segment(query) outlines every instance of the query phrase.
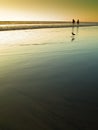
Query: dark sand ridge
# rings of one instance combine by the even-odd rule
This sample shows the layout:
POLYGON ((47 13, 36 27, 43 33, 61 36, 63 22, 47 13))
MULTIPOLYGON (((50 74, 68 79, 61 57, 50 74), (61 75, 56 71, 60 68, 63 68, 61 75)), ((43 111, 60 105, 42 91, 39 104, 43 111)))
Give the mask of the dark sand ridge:
POLYGON ((79 25, 75 24, 74 25, 70 22, 58 21, 0 21, 0 31, 15 30, 31 29, 35 29, 48 28, 59 28, 74 27, 78 27, 93 26, 98 26, 98 23, 96 22, 81 22, 79 25))

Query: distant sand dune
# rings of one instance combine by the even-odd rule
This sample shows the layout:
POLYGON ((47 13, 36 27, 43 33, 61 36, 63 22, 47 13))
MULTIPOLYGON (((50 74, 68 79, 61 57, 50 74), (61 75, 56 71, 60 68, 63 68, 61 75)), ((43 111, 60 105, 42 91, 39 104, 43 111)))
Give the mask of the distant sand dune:
POLYGON ((80 27, 91 26, 98 26, 98 23, 92 22, 83 22, 78 25, 76 24, 74 25, 70 22, 63 22, 57 21, 59 22, 52 21, 54 22, 50 21, 52 22, 48 21, 43 21, 39 22, 35 21, 34 22, 30 21, 25 22, 27 21, 0 21, 0 31, 15 30, 31 29, 35 29, 48 28, 59 28, 74 27, 72 26, 76 27, 80 27))

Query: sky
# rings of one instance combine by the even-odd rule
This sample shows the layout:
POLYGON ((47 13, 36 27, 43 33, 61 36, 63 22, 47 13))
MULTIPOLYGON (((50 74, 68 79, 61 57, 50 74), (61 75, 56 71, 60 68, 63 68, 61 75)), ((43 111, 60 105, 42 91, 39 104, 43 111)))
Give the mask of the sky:
POLYGON ((50 20, 51 21, 70 21, 74 18, 75 19, 79 19, 82 21, 87 21, 98 22, 98 0, 0 0, 0 21, 24 21, 22 20, 27 21, 46 21, 50 20))

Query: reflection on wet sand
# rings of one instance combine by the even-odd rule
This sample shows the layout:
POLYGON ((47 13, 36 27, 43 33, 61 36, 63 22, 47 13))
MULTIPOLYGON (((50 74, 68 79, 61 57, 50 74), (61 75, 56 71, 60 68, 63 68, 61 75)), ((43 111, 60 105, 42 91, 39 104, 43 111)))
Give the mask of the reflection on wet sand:
MULTIPOLYGON (((72 34, 72 28, 65 29, 56 29, 30 30, 26 32, 20 31, 0 32, 0 95, 0 130, 93 130, 98 129, 98 77, 98 28, 80 28, 79 34, 79 44, 71 44, 70 37, 71 32, 72 34), (19 46, 23 44, 27 46, 19 46), (39 46, 35 45, 39 43, 39 46), (42 45, 44 43, 48 44, 42 45)), ((75 38, 77 38, 78 30, 79 28, 74 28, 75 38)), ((73 42, 76 43, 76 40, 73 42)))
POLYGON ((75 27, 73 25, 72 29, 72 33, 70 34, 72 34, 71 39, 72 42, 76 39, 79 33, 79 26, 75 27), (75 30, 76 30, 76 31, 75 32, 75 30))

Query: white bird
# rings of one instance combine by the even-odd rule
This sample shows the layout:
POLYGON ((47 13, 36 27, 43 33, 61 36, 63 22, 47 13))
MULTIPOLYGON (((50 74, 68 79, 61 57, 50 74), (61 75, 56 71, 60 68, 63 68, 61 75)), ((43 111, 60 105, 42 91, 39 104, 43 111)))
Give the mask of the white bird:
POLYGON ((72 32, 72 35, 76 35, 76 34, 72 32))

